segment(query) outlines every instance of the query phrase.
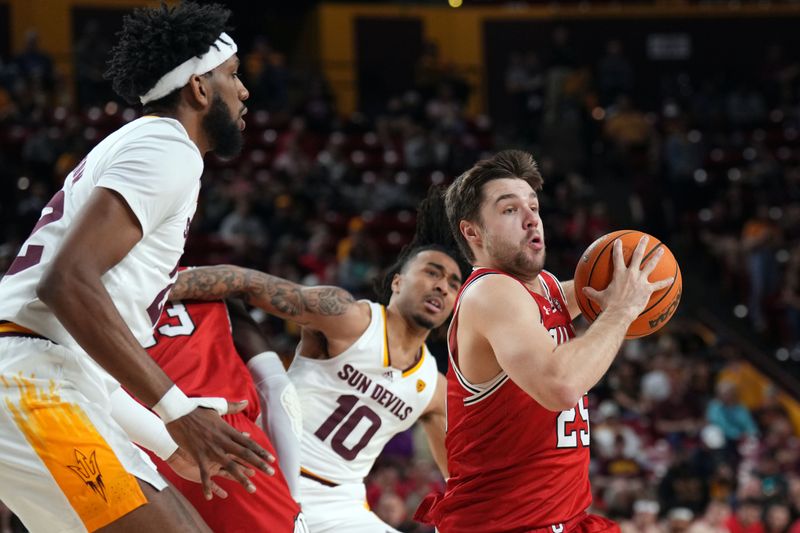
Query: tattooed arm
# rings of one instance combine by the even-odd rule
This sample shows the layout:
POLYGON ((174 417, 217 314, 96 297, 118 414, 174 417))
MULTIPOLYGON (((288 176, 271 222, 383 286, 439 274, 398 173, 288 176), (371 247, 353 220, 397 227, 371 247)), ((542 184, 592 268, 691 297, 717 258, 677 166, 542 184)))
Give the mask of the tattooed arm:
POLYGON ((258 271, 229 265, 209 266, 181 271, 170 293, 169 300, 215 300, 236 297, 273 315, 323 333, 330 340, 354 340, 363 333, 370 321, 369 307, 365 304, 357 302, 350 293, 340 287, 326 286, 306 287, 281 278, 258 271))

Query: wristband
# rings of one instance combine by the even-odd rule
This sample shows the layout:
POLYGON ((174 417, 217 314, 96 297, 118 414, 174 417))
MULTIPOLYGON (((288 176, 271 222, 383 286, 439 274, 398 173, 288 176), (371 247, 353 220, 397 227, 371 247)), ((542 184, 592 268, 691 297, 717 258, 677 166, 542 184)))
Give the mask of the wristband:
POLYGON ((151 409, 162 419, 162 421, 166 424, 186 415, 196 408, 197 404, 191 400, 179 389, 177 385, 173 385, 151 409))

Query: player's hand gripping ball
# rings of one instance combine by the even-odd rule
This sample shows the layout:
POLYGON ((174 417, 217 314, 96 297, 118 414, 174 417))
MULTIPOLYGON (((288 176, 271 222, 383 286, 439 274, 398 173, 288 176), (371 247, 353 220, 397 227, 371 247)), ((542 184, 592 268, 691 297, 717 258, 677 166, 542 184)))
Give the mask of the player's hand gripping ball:
POLYGON ((623 254, 626 265, 630 264, 632 254, 642 236, 647 235, 649 239, 642 263, 644 265, 654 252, 660 248, 664 248, 664 253, 655 269, 648 278, 651 283, 674 276, 674 281, 669 287, 654 292, 644 310, 631 324, 626 334, 627 339, 643 337, 657 331, 667 323, 674 314, 679 304, 682 292, 682 279, 680 269, 673 254, 666 246, 654 237, 635 230, 621 230, 604 235, 590 245, 580 258, 574 276, 574 288, 578 304, 584 317, 591 323, 596 319, 602 310, 597 303, 583 294, 583 287, 589 286, 599 291, 605 289, 611 281, 613 274, 612 244, 617 239, 622 240, 623 254))

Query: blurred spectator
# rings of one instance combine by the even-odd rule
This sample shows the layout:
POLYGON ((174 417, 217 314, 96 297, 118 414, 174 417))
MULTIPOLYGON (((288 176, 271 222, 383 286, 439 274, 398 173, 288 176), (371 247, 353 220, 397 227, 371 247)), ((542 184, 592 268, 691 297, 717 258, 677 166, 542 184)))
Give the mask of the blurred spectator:
POLYGON ((682 533, 687 532, 694 518, 694 514, 691 510, 684 507, 678 507, 668 511, 666 521, 666 525, 665 529, 667 533, 682 533))
POLYGON ((416 531, 417 527, 413 521, 409 519, 409 513, 402 498, 393 492, 384 492, 381 496, 375 508, 375 513, 385 522, 389 525, 401 531, 416 531))
POLYGON ((75 80, 77 91, 77 102, 79 106, 87 107, 92 104, 114 99, 113 93, 110 89, 109 84, 103 77, 106 67, 107 56, 110 45, 105 40, 100 32, 100 26, 98 20, 91 19, 86 22, 73 48, 75 69, 75 80))
POLYGON ((615 101, 620 94, 631 94, 634 88, 634 77, 633 68, 630 62, 624 55, 622 44, 618 39, 607 42, 605 55, 600 59, 596 67, 597 87, 599 91, 601 105, 606 106, 615 101))
POLYGON ((26 32, 25 37, 25 43, 22 51, 14 58, 13 62, 21 76, 36 85, 40 85, 48 90, 51 87, 54 79, 53 64, 51 57, 39 48, 39 36, 37 32, 31 29, 26 32))
POLYGON ((721 428, 728 442, 734 444, 744 437, 758 437, 758 429, 748 408, 739 401, 737 386, 733 383, 724 381, 717 384, 717 396, 709 402, 706 413, 706 417, 709 422, 721 428))
POLYGON ((758 331, 765 332, 768 325, 765 315, 766 298, 776 290, 778 281, 778 269, 775 257, 775 248, 780 238, 779 230, 771 219, 769 206, 761 202, 757 208, 755 216, 746 222, 742 231, 742 248, 745 255, 748 268, 749 280, 749 309, 753 324, 758 331))
POLYGON ((532 142, 537 140, 544 102, 544 73, 538 55, 532 51, 526 52, 515 52, 511 54, 505 76, 505 85, 512 102, 514 133, 517 138, 532 142))
POLYGON ((660 509, 659 502, 652 500, 641 499, 634 502, 633 509, 633 516, 629 520, 625 520, 620 523, 620 528, 622 533, 664 533, 658 522, 658 517, 660 509))
POLYGON ((708 478, 703 467, 692 462, 689 457, 687 451, 678 450, 675 459, 658 486, 659 501, 665 508, 670 509, 684 507, 698 514, 705 510, 709 500, 709 489, 708 478))
POLYGON ((726 525, 731 513, 730 505, 724 501, 714 500, 710 502, 701 518, 697 520, 688 528, 687 533, 728 533, 729 531, 726 525))
POLYGON ((773 503, 768 505, 765 513, 764 524, 764 529, 765 533, 786 533, 789 529, 791 518, 791 514, 787 505, 783 503, 773 503))
POLYGON ((258 35, 254 40, 251 50, 244 56, 243 69, 246 76, 247 84, 250 95, 248 106, 261 108, 273 112, 279 112, 286 111, 288 107, 288 71, 285 64, 285 57, 279 52, 273 49, 266 38, 258 35))
POLYGON ((222 240, 234 249, 241 258, 257 253, 265 244, 267 236, 259 219, 252 211, 252 202, 248 199, 242 198, 236 201, 234 211, 225 216, 220 224, 219 235, 222 240))
POLYGON ((800 246, 796 245, 792 249, 789 261, 787 265, 782 286, 783 290, 783 300, 785 304, 789 346, 795 352, 800 354, 800 246))
POLYGON ((747 499, 739 502, 736 506, 735 512, 729 516, 725 523, 730 533, 765 533, 764 525, 761 520, 762 506, 759 501, 751 499, 747 499))

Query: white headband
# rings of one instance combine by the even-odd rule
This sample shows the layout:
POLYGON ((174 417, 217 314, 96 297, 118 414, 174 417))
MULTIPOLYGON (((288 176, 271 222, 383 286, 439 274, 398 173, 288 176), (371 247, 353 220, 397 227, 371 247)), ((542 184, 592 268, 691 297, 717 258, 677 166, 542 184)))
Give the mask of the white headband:
POLYGON ((184 62, 162 76, 151 89, 139 97, 142 104, 157 100, 186 85, 192 76, 207 73, 220 65, 237 52, 237 46, 233 39, 223 31, 216 41, 204 55, 193 57, 184 62))

